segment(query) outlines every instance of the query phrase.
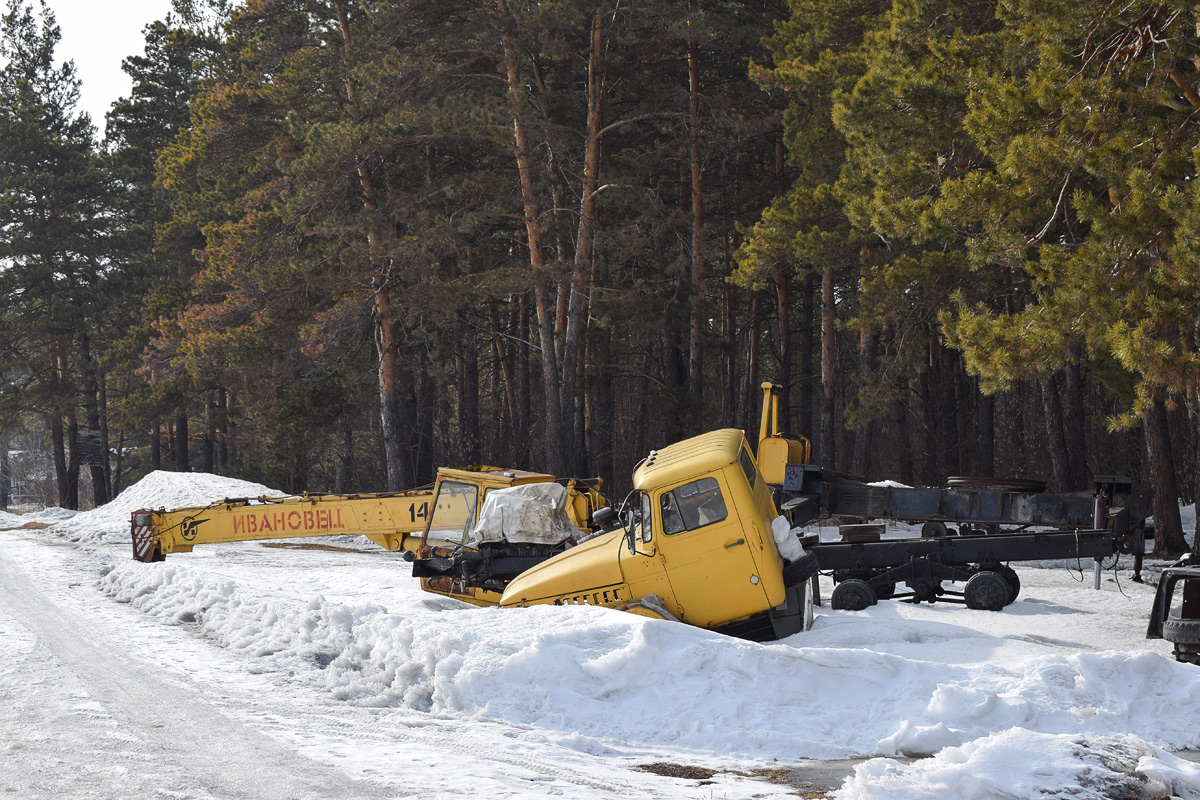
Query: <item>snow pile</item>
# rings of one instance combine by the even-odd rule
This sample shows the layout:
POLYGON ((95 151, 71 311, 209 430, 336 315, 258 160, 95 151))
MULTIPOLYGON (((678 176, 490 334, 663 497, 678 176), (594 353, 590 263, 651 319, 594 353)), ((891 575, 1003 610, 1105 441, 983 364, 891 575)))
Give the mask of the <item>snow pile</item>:
POLYGON ((26 518, 35 521, 48 524, 70 519, 77 515, 79 511, 55 507, 46 507, 43 510, 26 515, 26 518))
POLYGON ((0 511, 0 530, 19 529, 31 523, 36 523, 42 525, 48 525, 72 518, 79 512, 55 507, 49 507, 33 513, 16 514, 0 511))
POLYGON ((125 490, 114 500, 91 511, 80 513, 53 526, 55 532, 75 542, 128 542, 130 537, 130 519, 132 512, 142 509, 172 509, 202 506, 228 498, 271 496, 280 497, 282 493, 259 484, 206 473, 183 473, 158 470, 153 472, 125 490))
MULTIPOLYGON (((1119 582, 1099 597, 1084 588, 1085 577, 1022 567, 1023 595, 1002 612, 884 603, 860 612, 821 611, 813 631, 771 644, 753 644, 683 625, 592 607, 476 608, 420 591, 407 565, 393 555, 269 555, 255 544, 234 545, 147 565, 99 548, 102 592, 168 624, 179 625, 241 657, 245 669, 279 685, 301 683, 354 706, 420 711, 411 718, 502 724, 518 735, 583 753, 706 763, 738 770, 763 763, 862 756, 933 756, 908 765, 884 757, 860 766, 838 794, 844 800, 877 798, 1070 796, 1076 798, 1177 796, 1200 800, 1200 770, 1158 749, 1200 748, 1200 670, 1141 647, 1152 588, 1119 582)), ((79 541, 126 544, 130 512, 139 508, 199 506, 225 498, 277 494, 262 486, 200 474, 154 473, 108 505, 54 526, 79 541)))
POLYGON ((305 675, 340 699, 366 706, 394 706, 497 720, 559 732, 562 744, 589 752, 670 747, 760 759, 842 758, 859 755, 926 755, 1015 727, 1052 734, 1135 735, 1162 747, 1200 747, 1200 671, 1149 651, 1064 654, 1037 657, 1004 667, 995 663, 947 664, 856 648, 805 647, 807 633, 770 646, 749 643, 672 622, 657 621, 600 608, 543 606, 526 609, 478 609, 428 595, 402 598, 392 607, 330 603, 319 596, 290 597, 180 566, 120 561, 103 576, 100 588, 118 600, 171 622, 196 624, 204 636, 254 660, 253 671, 305 675))
POLYGON ((959 747, 948 747, 933 758, 906 764, 879 758, 859 765, 835 795, 838 800, 939 800, 950 797, 960 800, 991 800, 995 798, 1069 797, 1075 800, 1141 799, 1179 797, 1185 800, 1200 800, 1200 765, 1192 764, 1132 736, 1114 737, 1037 733, 1013 727, 959 747))

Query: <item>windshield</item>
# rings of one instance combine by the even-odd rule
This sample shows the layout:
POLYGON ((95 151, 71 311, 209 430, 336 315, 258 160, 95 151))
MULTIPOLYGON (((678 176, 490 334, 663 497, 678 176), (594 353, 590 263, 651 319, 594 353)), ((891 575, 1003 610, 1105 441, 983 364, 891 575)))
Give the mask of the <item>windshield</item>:
POLYGON ((478 494, 478 487, 474 485, 455 481, 443 481, 439 484, 426 539, 455 544, 461 544, 474 522, 476 513, 478 494))

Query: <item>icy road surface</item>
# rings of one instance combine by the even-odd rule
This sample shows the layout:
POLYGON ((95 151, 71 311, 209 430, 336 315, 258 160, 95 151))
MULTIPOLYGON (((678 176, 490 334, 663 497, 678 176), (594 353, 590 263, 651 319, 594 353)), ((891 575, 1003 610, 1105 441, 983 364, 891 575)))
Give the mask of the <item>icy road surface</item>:
MULTIPOLYGON (((707 788, 631 770, 638 759, 599 758, 551 743, 520 726, 398 708, 363 707, 335 699, 303 672, 320 671, 317 662, 269 669, 216 643, 196 625, 167 624, 97 591, 95 559, 64 543, 25 533, 0 532, 0 638, 8 655, 0 666, 0 789, 19 798, 241 798, 544 797, 710 797, 714 785, 726 797, 768 796, 783 791, 737 776, 716 775, 707 788)), ((267 549, 249 544, 247 554, 216 556, 200 569, 220 581, 243 570, 293 584, 281 589, 301 595, 325 570, 344 570, 368 589, 385 590, 406 577, 403 563, 381 554, 337 555, 267 549)), ((363 593, 348 586, 343 598, 363 593)))
POLYGON ((1130 583, 1128 573, 1107 573, 1100 593, 1090 589, 1091 573, 1017 567, 1024 585, 1020 599, 998 614, 944 604, 917 606, 885 602, 863 612, 820 611, 813 630, 767 646, 743 642, 685 626, 594 608, 477 609, 421 592, 405 561, 356 537, 310 540, 348 548, 340 551, 278 549, 254 543, 204 546, 151 565, 131 561, 128 514, 135 507, 172 507, 267 490, 223 479, 155 473, 103 508, 56 523, 50 529, 0 531, 0 781, 0 790, 12 797, 175 798, 731 798, 795 796, 810 760, 878 756, 859 765, 834 794, 841 798, 1200 798, 1200 768, 1167 752, 1200 748, 1200 669, 1170 660, 1168 644, 1142 639, 1153 587, 1130 583), (637 768, 654 762, 705 769, 694 778, 658 776, 637 768))

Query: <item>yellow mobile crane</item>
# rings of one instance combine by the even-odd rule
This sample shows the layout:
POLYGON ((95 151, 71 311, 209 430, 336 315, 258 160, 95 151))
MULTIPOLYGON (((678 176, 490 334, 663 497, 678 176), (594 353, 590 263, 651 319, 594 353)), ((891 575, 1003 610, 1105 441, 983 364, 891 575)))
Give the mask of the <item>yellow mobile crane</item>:
POLYGON ((778 388, 766 383, 757 458, 742 431, 724 428, 652 452, 633 473, 634 488, 620 517, 604 504, 599 481, 558 481, 551 475, 490 467, 440 468, 434 488, 390 495, 335 495, 227 500, 201 508, 134 512, 132 519, 134 557, 144 561, 162 560, 168 552, 187 552, 200 543, 353 533, 365 534, 385 548, 404 551, 424 589, 478 605, 593 604, 684 622, 752 639, 777 638, 807 628, 812 621, 812 579, 817 561, 792 541, 785 560, 772 527, 778 516, 771 487, 782 480, 784 465, 808 462, 808 442, 778 433, 778 388))
MULTIPOLYGON (((205 506, 162 510, 144 509, 132 512, 131 531, 134 558, 146 562, 163 561, 168 553, 191 552, 196 544, 361 534, 388 551, 415 551, 420 545, 434 505, 435 488, 427 487, 403 492, 349 495, 317 494, 289 497, 228 498, 205 506)), ((441 468, 438 474, 442 521, 463 513, 468 497, 484 495, 489 490, 532 484, 553 484, 554 476, 482 466, 459 469, 441 468)), ((605 504, 599 489, 601 480, 585 482, 570 481, 559 489, 561 510, 577 529, 573 539, 589 530, 591 512, 605 504)), ((524 547, 527 552, 547 553, 546 547, 524 547)), ((471 600, 474 595, 468 592, 461 598, 471 600)))

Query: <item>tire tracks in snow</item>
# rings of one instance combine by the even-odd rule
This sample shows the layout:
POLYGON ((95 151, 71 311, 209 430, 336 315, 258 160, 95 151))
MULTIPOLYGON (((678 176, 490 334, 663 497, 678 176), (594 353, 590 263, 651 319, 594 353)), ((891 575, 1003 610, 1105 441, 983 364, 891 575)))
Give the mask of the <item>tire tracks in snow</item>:
POLYGON ((123 644, 98 626, 87 626, 41 591, 24 571, 0 551, 0 614, 8 616, 36 637, 37 645, 11 667, 30 671, 19 679, 36 695, 22 697, 19 685, 10 699, 21 704, 5 722, 6 765, 0 768, 3 790, 20 792, 25 797, 60 795, 62 774, 76 771, 75 780, 87 776, 90 796, 203 796, 233 800, 296 800, 335 797, 396 797, 395 790, 355 780, 333 767, 304 756, 202 701, 202 688, 163 676, 160 669, 123 652, 123 644))
POLYGON ((78 563, 88 555, 60 542, 4 533, 0 535, 0 635, 9 617, 32 636, 17 636, 26 654, 19 664, 0 662, 0 796, 15 791, 28 800, 70 797, 186 798, 190 800, 306 800, 310 798, 444 798, 470 796, 501 798, 557 795, 595 800, 617 797, 688 798, 767 796, 778 794, 774 786, 729 775, 708 786, 631 772, 633 758, 598 756, 543 740, 536 730, 489 720, 460 718, 396 708, 375 709, 334 702, 298 671, 294 676, 237 676, 239 660, 185 626, 169 626, 125 606, 105 605, 105 597, 96 592, 97 608, 72 594, 72 580, 90 581, 90 569, 78 563), (15 712, 4 708, 5 693, 11 685, 33 689, 34 699, 15 712), (189 676, 188 648, 179 636, 199 647, 200 669, 189 676), (5 748, 5 730, 42 731, 17 737, 14 747, 5 748), (11 678, 13 669, 39 673, 37 678, 11 678), (158 658, 151 649, 156 645, 171 655, 158 658), (61 703, 41 702, 60 693, 61 703), (225 655, 203 655, 210 646, 225 655), (263 679, 274 686, 255 687, 263 679))

